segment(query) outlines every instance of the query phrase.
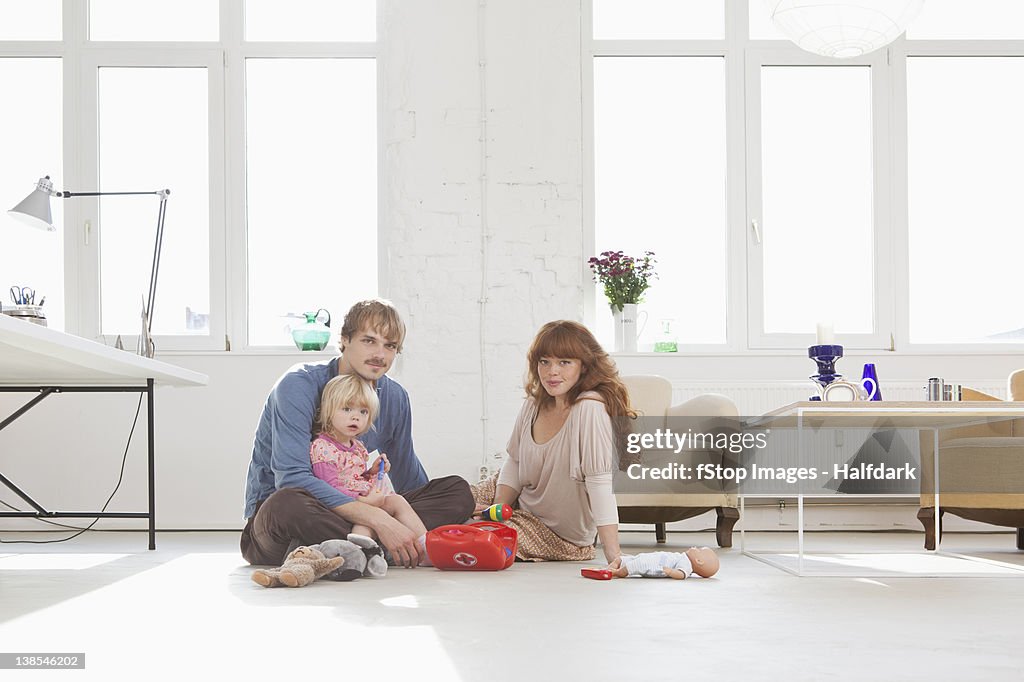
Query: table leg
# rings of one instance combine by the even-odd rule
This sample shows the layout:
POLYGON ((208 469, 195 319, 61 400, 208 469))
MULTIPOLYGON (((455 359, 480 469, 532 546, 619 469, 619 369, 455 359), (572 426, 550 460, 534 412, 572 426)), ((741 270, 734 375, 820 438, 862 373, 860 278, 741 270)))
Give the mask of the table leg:
POLYGON ((149 511, 148 520, 149 550, 156 550, 155 535, 155 446, 154 425, 155 421, 154 414, 154 380, 150 378, 147 382, 146 393, 147 397, 148 439, 148 485, 149 511))
POLYGON ((933 430, 934 437, 933 444, 934 500, 934 508, 935 510, 934 521, 935 543, 933 551, 938 552, 941 544, 941 512, 939 496, 940 496, 939 449, 938 427, 933 430))

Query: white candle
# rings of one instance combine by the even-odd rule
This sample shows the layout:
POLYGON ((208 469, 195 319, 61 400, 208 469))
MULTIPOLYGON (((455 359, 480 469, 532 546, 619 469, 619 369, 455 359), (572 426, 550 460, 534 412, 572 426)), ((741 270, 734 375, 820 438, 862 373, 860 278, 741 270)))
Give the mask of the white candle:
POLYGON ((834 344, 834 337, 833 326, 831 322, 819 322, 817 325, 817 345, 830 345, 834 344))

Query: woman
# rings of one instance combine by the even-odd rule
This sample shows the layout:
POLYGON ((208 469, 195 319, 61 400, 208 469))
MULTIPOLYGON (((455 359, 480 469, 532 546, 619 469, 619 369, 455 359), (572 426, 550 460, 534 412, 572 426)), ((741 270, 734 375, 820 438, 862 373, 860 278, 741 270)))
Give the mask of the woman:
POLYGON ((525 401, 507 447, 508 458, 498 476, 473 487, 479 510, 492 503, 519 506, 510 523, 519 533, 517 558, 536 560, 589 560, 595 556, 594 539, 598 536, 608 563, 620 556, 617 507, 612 488, 612 473, 618 462, 619 443, 623 442, 621 417, 635 418, 636 414, 629 406, 628 394, 613 363, 585 326, 565 320, 548 323, 539 331, 529 351, 525 401))

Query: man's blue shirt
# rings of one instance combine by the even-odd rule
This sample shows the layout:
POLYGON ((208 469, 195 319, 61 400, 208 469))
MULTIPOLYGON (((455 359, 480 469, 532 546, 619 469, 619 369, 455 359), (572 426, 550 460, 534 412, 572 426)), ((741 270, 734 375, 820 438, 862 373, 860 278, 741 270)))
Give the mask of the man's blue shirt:
MULTIPOLYGON (((313 475, 310 459, 310 444, 315 435, 313 423, 324 386, 338 373, 338 357, 326 362, 297 365, 280 378, 270 393, 257 428, 246 486, 244 517, 249 518, 255 514, 257 504, 281 488, 300 488, 308 491, 329 508, 345 504, 354 500, 313 475)), ((385 375, 376 381, 380 410, 373 428, 360 438, 370 453, 375 449, 387 455, 391 466, 389 474, 398 494, 409 491, 428 483, 427 475, 414 450, 411 433, 411 409, 408 394, 402 386, 385 375)))

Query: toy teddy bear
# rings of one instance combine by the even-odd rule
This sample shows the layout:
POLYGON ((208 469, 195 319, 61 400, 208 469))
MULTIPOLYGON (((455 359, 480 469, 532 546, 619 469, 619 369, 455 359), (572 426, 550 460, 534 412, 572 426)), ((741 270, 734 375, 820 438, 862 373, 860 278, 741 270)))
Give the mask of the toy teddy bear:
POLYGON ((341 557, 327 558, 318 548, 306 546, 299 546, 288 554, 281 567, 274 569, 257 569, 251 576, 253 581, 265 587, 278 587, 283 585, 290 587, 302 587, 335 570, 345 563, 345 559, 341 557))
POLYGON ((380 547, 372 538, 354 533, 348 535, 348 540, 336 539, 328 540, 312 546, 320 551, 326 557, 341 557, 344 561, 344 565, 325 575, 326 579, 338 581, 350 581, 364 576, 383 577, 387 571, 387 563, 383 555, 383 551, 380 547))

